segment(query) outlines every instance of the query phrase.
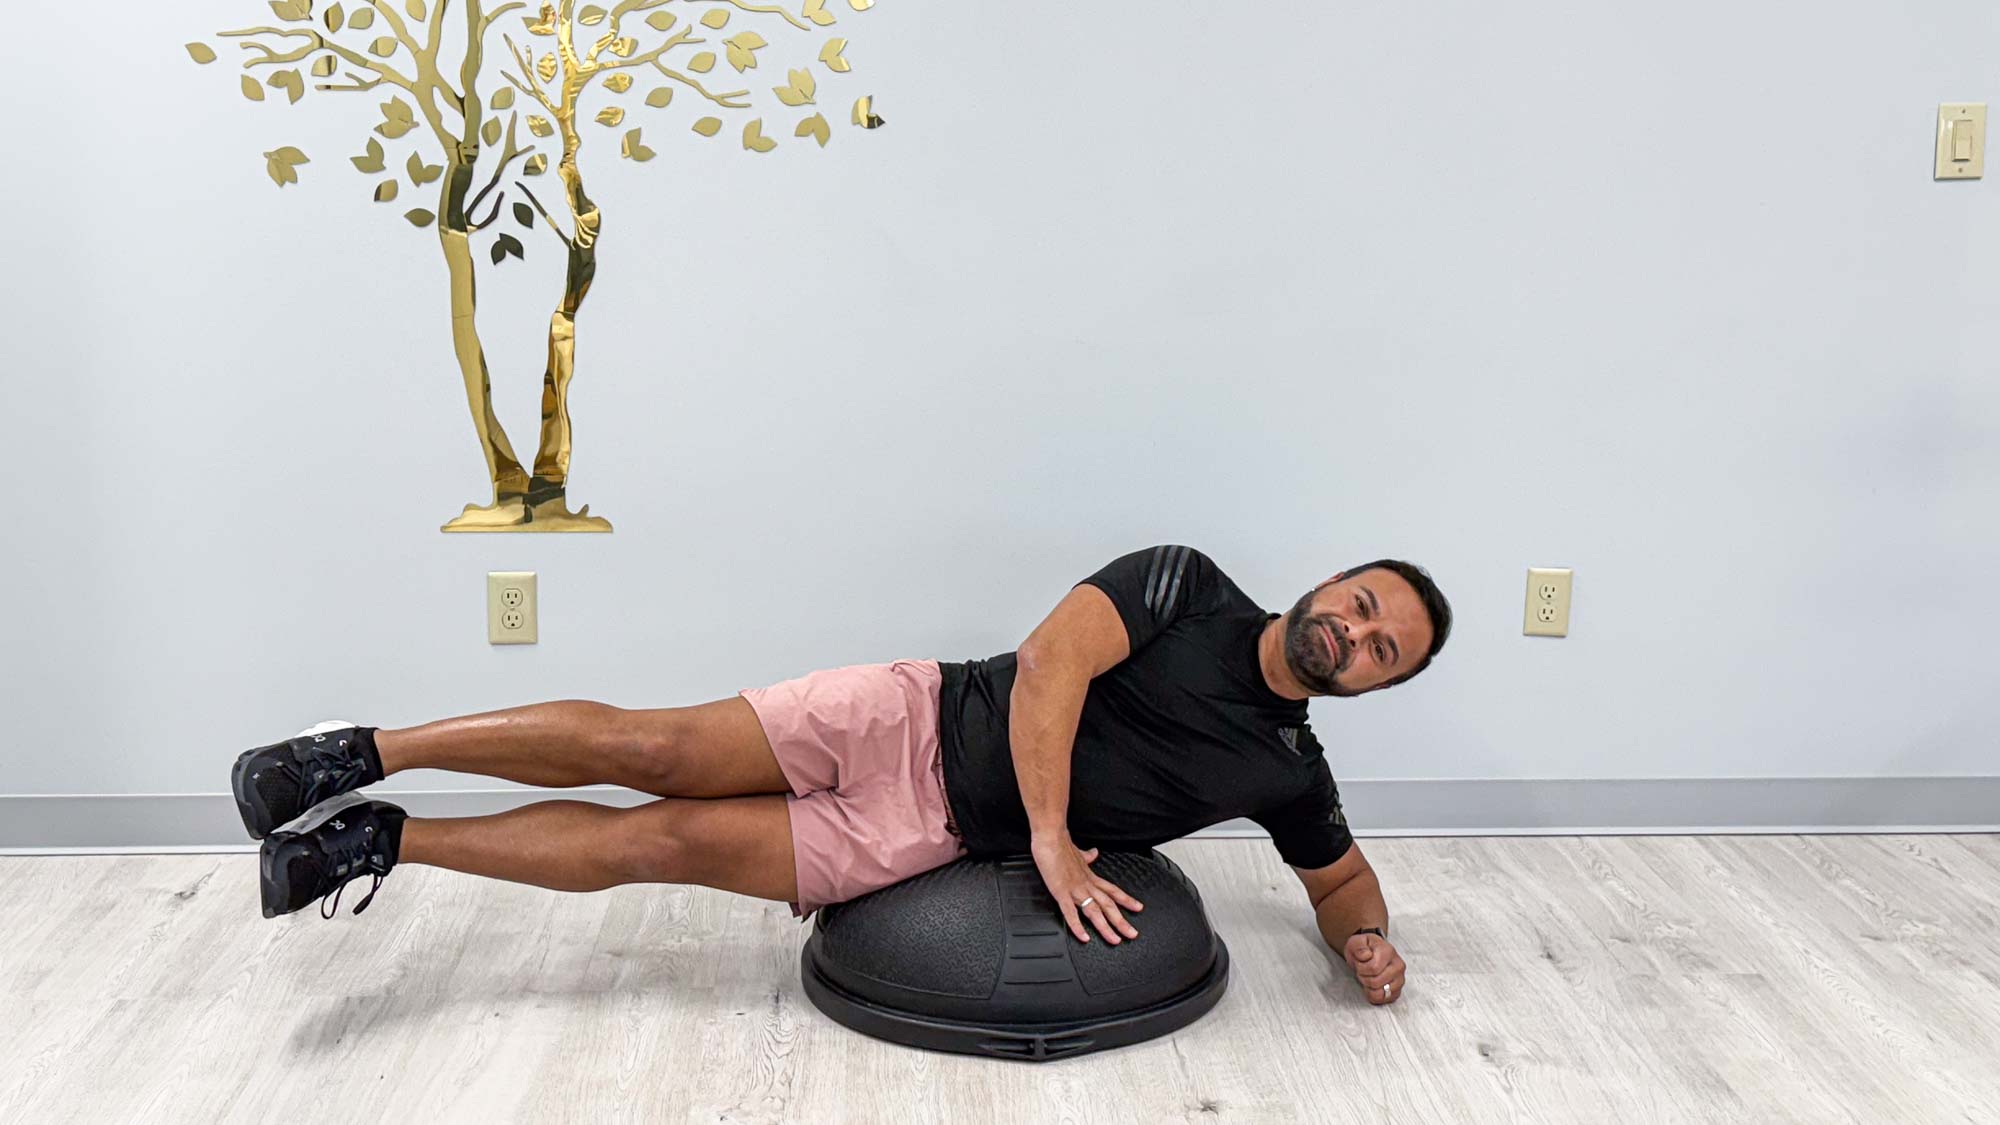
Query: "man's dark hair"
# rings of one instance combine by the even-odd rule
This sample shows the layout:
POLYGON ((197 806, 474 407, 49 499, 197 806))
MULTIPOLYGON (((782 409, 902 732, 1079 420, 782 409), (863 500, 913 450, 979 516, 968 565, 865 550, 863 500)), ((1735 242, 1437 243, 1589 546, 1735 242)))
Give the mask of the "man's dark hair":
POLYGON ((1429 617, 1434 635, 1428 650, 1421 661, 1412 669, 1378 686, 1384 688, 1404 682, 1424 670, 1444 644, 1450 632, 1453 618, 1450 604, 1429 574, 1420 567, 1405 561, 1390 559, 1381 559, 1347 570, 1347 577, 1352 578, 1368 570, 1379 569, 1392 571, 1406 580, 1416 591, 1429 617))

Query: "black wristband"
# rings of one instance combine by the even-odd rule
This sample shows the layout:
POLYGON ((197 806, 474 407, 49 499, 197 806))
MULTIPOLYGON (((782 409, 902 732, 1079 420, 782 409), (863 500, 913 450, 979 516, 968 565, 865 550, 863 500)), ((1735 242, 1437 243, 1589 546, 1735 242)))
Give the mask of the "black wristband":
POLYGON ((1364 934, 1372 934, 1386 941, 1386 933, 1381 927, 1364 927, 1354 931, 1350 938, 1364 934))

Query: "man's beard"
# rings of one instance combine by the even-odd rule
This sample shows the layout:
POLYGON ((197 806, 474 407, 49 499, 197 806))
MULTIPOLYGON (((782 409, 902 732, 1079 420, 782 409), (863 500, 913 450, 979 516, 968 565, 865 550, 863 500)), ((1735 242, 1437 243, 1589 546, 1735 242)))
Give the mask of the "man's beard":
POLYGON ((1317 591, 1313 590, 1302 596, 1286 615, 1284 653, 1287 666, 1296 679, 1309 691, 1317 695, 1348 696, 1359 694, 1339 684, 1335 676, 1352 662, 1351 650, 1332 617, 1310 615, 1311 604, 1317 591), (1328 652, 1326 637, 1332 636, 1341 655, 1338 668, 1328 652))

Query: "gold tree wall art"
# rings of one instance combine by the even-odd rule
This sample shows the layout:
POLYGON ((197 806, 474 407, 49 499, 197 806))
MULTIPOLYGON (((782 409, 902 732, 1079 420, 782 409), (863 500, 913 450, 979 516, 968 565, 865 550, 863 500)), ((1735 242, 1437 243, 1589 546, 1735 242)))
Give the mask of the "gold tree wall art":
MULTIPOLYGON (((569 507, 567 488, 573 448, 568 392, 576 370, 578 316, 592 284, 604 229, 603 209, 586 193, 580 158, 591 122, 617 138, 620 158, 646 163, 656 156, 635 118, 693 100, 699 113, 690 130, 703 139, 723 134, 725 114, 739 117, 752 108, 751 89, 721 89, 738 84, 769 88, 790 119, 773 131, 824 148, 833 130, 820 105, 818 69, 835 76, 850 74, 845 37, 826 35, 804 66, 759 80, 769 43, 758 28, 781 38, 820 34, 838 22, 827 0, 792 0, 795 8, 733 0, 621 0, 610 8, 564 0, 530 11, 524 3, 435 0, 367 0, 319 5, 312 0, 267 0, 276 23, 220 31, 215 38, 242 51, 241 95, 254 102, 291 105, 312 93, 364 93, 380 117, 350 164, 372 180, 371 197, 438 238, 448 276, 451 342, 492 487, 491 502, 467 504, 444 531, 611 531, 609 521, 569 507), (538 226, 565 254, 564 286, 550 318, 544 362, 539 443, 531 466, 524 468, 493 409, 488 370, 476 323, 476 270, 524 259, 538 226), (527 182, 547 173, 553 160, 556 182, 538 194, 527 182)), ((266 175, 280 188, 297 182, 311 158, 295 146, 263 152, 266 175)), ((759 115, 740 124, 742 149, 767 153, 779 144, 759 115)), ((881 126, 869 96, 854 100, 847 121, 866 130, 881 126)), ((199 40, 185 47, 199 65, 217 61, 217 48, 199 40)), ((868 10, 874 0, 843 0, 854 13, 868 10)))

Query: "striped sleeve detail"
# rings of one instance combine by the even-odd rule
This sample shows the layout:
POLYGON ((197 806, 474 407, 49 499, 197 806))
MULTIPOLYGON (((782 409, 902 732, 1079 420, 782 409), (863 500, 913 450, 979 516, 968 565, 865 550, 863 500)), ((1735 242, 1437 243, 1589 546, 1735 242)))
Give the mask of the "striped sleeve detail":
POLYGON ((1181 590, 1191 549, 1186 546, 1160 546, 1155 549, 1149 565, 1145 595, 1145 606, 1158 619, 1172 616, 1181 590))

